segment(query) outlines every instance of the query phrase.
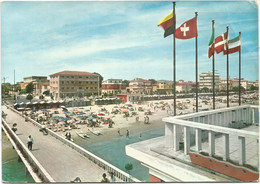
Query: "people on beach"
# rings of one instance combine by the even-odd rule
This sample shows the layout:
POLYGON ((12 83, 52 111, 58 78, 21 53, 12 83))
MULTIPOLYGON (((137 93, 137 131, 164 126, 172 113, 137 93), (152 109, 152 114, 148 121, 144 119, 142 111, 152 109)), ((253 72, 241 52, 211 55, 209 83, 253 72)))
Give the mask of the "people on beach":
POLYGON ((103 173, 102 177, 103 177, 101 181, 102 183, 104 182, 106 182, 104 183, 109 182, 108 178, 106 178, 106 173, 103 173))
POLYGON ((127 130, 126 137, 127 138, 129 138, 129 130, 127 130))
POLYGON ((31 150, 32 150, 32 146, 34 141, 31 135, 30 134, 27 140, 28 149, 31 150))
POLYGON ((118 129, 118 135, 121 136, 120 129, 118 129))
POLYGON ((71 133, 70 132, 66 132, 65 137, 67 138, 65 139, 71 140, 71 133))

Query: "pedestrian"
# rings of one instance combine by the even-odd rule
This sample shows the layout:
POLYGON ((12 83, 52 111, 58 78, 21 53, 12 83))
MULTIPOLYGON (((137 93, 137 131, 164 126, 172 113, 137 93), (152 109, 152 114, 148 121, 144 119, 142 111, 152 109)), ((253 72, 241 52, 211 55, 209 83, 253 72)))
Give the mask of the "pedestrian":
POLYGON ((118 129, 118 135, 121 136, 120 131, 120 129, 118 129))
POLYGON ((102 183, 105 182, 109 182, 109 181, 106 177, 106 173, 103 173, 102 177, 103 177, 101 181, 102 183))
POLYGON ((127 130, 126 137, 127 138, 129 138, 129 130, 127 130))
POLYGON ((149 118, 150 117, 146 116, 146 120, 149 125, 149 118))
POLYGON ((27 140, 28 148, 30 150, 32 150, 32 146, 34 141, 31 135, 30 134, 27 140))
POLYGON ((110 174, 110 182, 116 182, 116 179, 113 172, 108 173, 110 174))
POLYGON ((144 117, 144 121, 145 125, 147 121, 146 118, 147 117, 144 117))

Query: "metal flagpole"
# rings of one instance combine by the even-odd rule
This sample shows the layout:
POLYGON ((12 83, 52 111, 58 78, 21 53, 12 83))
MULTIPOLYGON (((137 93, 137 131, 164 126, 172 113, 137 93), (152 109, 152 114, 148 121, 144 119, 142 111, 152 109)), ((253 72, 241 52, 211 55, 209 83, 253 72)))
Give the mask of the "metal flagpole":
MULTIPOLYGON (((196 64, 196 73, 195 71, 196 75, 196 112, 198 112, 198 45, 197 41, 198 43, 197 37, 198 39, 198 35, 197 34, 195 40, 196 54, 196 62, 195 60, 196 64)), ((197 20, 198 13, 196 12, 195 12, 196 22, 197 20)))
MULTIPOLYGON (((228 108, 229 106, 229 47, 227 43, 227 106, 228 108)), ((227 41, 228 43, 228 32, 229 28, 227 25, 226 29, 227 27, 227 41)))
MULTIPOLYGON (((240 45, 239 56, 239 107, 241 104, 241 49, 242 45, 240 45)), ((241 32, 239 32, 239 38, 241 42, 241 32)))
MULTIPOLYGON (((213 109, 215 109, 215 56, 214 52, 215 53, 214 49, 215 51, 215 46, 213 42, 214 47, 213 54, 212 57, 213 55, 212 60, 212 67, 213 73, 212 71, 213 75, 212 89, 213 93, 213 109)), ((214 20, 212 20, 212 30, 214 30, 214 20)))
POLYGON ((174 80, 173 82, 173 86, 174 102, 174 116, 176 116, 176 55, 175 50, 176 52, 175 37, 176 24, 175 17, 175 7, 176 3, 174 1, 173 4, 173 25, 174 23, 173 28, 174 28, 173 33, 173 48, 174 46, 173 55, 173 80, 174 80))

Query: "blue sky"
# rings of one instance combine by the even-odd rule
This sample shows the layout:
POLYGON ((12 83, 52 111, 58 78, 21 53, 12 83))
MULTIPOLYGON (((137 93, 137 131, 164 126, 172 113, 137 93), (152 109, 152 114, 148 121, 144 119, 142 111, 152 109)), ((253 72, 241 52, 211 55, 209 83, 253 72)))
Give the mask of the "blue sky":
MULTIPOLYGON (((164 30, 157 26, 158 22, 172 10, 172 2, 162 2, 6 2, 2 3, 2 55, 1 59, 2 67, 2 78, 7 77, 6 81, 13 83, 14 79, 13 74, 14 68, 16 72, 16 82, 22 81, 24 76, 41 75, 46 76, 60 71, 67 70, 98 72, 106 79, 111 78, 132 79, 136 77, 147 79, 161 79, 172 80, 173 74, 172 70, 173 46, 172 36, 163 39, 164 30)), ((200 1, 176 1, 176 7, 177 27, 185 21, 194 17, 194 12, 198 11, 198 47, 199 73, 208 71, 212 71, 212 60, 207 57, 209 40, 211 35, 211 21, 215 19, 215 36, 218 36, 226 31, 226 26, 229 26, 229 39, 237 36, 240 30, 242 34, 242 77, 248 80, 258 80, 258 9, 254 1, 233 1, 224 2, 218 1, 214 2, 200 1)), ((177 79, 181 79, 195 81, 195 39, 183 40, 176 39, 177 79)), ((222 53, 215 56, 215 68, 222 78, 226 78, 226 57, 222 53)), ((230 78, 238 77, 238 52, 230 55, 230 78)))

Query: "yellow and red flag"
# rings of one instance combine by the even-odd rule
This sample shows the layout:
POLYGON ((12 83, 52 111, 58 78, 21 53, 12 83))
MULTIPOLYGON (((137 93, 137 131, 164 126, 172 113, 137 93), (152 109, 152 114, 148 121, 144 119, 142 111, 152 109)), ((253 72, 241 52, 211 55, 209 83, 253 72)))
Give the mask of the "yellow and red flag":
MULTIPOLYGON (((173 10, 172 12, 162 19, 158 24, 158 26, 160 26, 165 30, 164 37, 166 37, 174 33, 174 29, 173 24, 174 26, 173 15, 173 10)), ((176 19, 176 16, 175 17, 176 19)))

